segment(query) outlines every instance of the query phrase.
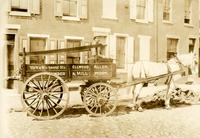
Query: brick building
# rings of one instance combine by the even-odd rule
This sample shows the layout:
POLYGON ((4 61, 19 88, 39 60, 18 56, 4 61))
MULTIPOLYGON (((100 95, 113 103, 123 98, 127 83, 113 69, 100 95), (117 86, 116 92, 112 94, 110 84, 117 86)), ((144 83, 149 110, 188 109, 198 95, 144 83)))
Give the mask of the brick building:
MULTIPOLYGON (((197 0, 9 0, 7 12, 7 22, 6 26, 7 30, 6 35, 7 42, 6 43, 4 57, 7 57, 4 61, 5 71, 3 75, 4 77, 12 75, 20 66, 20 58, 18 54, 24 46, 27 51, 33 51, 49 49, 56 49, 70 47, 76 47, 87 44, 93 41, 95 35, 101 43, 108 44, 105 48, 100 51, 103 56, 113 58, 117 66, 117 74, 125 79, 129 72, 129 65, 139 60, 162 61, 166 61, 173 53, 179 53, 198 52, 199 44, 199 10, 199 1, 197 0)), ((33 56, 27 59, 27 63, 57 64, 72 63, 87 63, 87 53, 83 52, 79 54, 65 54, 45 56, 33 56)), ((14 81, 10 82, 6 81, 3 87, 18 88, 18 83, 14 81)))

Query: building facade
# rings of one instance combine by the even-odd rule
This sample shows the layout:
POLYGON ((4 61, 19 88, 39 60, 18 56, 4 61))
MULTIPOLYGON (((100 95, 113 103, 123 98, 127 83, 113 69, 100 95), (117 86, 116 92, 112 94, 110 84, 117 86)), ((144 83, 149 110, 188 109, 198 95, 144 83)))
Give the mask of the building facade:
MULTIPOLYGON (((130 65, 139 60, 156 61, 166 61, 169 57, 175 53, 181 53, 198 52, 199 46, 199 17, 199 10, 199 1, 197 0, 134 0, 47 0, 10 0, 8 4, 7 15, 6 36, 7 44, 6 42, 4 57, 6 57, 4 64, 5 64, 5 69, 4 76, 10 76, 17 72, 20 67, 21 58, 17 55, 24 48, 28 51, 33 51, 55 49, 75 47, 83 45, 89 45, 95 36, 101 43, 108 45, 103 49, 101 49, 101 55, 112 58, 116 64, 118 77, 120 77, 126 80, 129 75, 130 77, 130 65)), ((25 62, 33 64, 54 64, 77 63, 87 63, 88 54, 85 52, 78 54, 64 54, 44 56, 30 56, 25 62)), ((18 88, 18 83, 14 81, 6 81, 4 86, 10 88, 18 88)))

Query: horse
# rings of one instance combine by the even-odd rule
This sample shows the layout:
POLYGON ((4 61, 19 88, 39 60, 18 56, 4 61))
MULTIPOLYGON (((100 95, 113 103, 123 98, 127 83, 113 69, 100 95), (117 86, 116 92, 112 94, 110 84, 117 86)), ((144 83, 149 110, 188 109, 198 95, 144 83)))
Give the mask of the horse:
MULTIPOLYGON (((154 81, 158 79, 162 78, 162 75, 172 73, 172 75, 165 75, 166 79, 167 88, 165 98, 165 105, 166 109, 170 109, 170 95, 173 89, 174 91, 175 87, 174 81, 180 78, 181 78, 182 74, 181 73, 177 73, 175 74, 176 71, 182 71, 183 73, 184 67, 188 67, 191 69, 192 73, 196 73, 196 70, 198 61, 195 53, 189 53, 187 54, 180 54, 175 56, 166 62, 159 62, 143 61, 139 61, 135 62, 132 66, 131 75, 132 73, 132 81, 139 79, 147 80, 147 78, 157 78, 152 80, 150 79, 148 80, 154 81)), ((141 100, 139 103, 138 98, 140 96, 143 86, 149 84, 150 82, 151 81, 144 82, 146 81, 142 82, 141 82, 131 87, 131 91, 133 96, 133 100, 131 106, 134 111, 137 105, 137 110, 142 111, 143 111, 142 107, 141 106, 141 100)))

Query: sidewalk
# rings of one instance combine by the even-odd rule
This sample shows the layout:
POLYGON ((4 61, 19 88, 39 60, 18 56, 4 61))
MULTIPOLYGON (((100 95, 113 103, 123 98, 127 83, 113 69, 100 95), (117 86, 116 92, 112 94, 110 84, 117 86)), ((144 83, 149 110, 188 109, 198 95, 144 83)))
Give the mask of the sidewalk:
POLYGON ((22 108, 21 99, 21 94, 16 91, 18 90, 6 89, 1 89, 0 95, 1 103, 1 111, 5 111, 8 112, 13 109, 16 110, 22 110, 23 106, 22 108))

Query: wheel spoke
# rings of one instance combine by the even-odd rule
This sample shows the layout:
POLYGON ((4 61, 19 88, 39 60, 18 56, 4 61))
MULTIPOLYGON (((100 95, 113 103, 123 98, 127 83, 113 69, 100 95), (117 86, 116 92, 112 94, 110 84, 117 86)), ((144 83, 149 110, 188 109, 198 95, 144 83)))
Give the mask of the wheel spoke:
POLYGON ((44 89, 44 84, 43 75, 41 75, 42 87, 43 91, 44 89))
POLYGON ((34 91, 28 92, 29 91, 24 91, 23 94, 29 94, 38 93, 38 91, 34 91))
POLYGON ((28 105, 30 107, 31 105, 34 105, 36 102, 35 101, 36 101, 36 99, 38 99, 39 98, 39 95, 28 105), (34 102, 35 102, 35 103, 34 102))
POLYGON ((58 88, 62 88, 62 85, 58 85, 60 86, 55 87, 48 91, 51 92, 55 92, 58 88))
POLYGON ((47 100, 45 100, 46 102, 47 114, 49 118, 49 104, 48 106, 47 100))
POLYGON ((93 92, 89 91, 87 91, 85 95, 89 95, 90 96, 91 95, 96 97, 98 95, 93 92))
POLYGON ((48 75, 48 79, 46 83, 45 84, 45 88, 47 83, 47 86, 49 86, 49 82, 51 77, 52 76, 48 75))
MULTIPOLYGON (((53 104, 58 106, 62 108, 64 108, 62 106, 56 103, 50 98, 49 99, 53 104)), ((55 107, 55 106, 54 105, 54 107, 55 107)))
POLYGON ((42 102, 41 101, 43 100, 40 99, 37 104, 35 110, 31 113, 34 114, 35 114, 36 110, 38 109, 42 102))
POLYGON ((96 108, 96 105, 95 105, 89 109, 92 111, 94 108, 95 106, 96 108))
POLYGON ((27 86, 31 87, 32 89, 38 92, 41 92, 39 90, 27 84, 27 86))
POLYGON ((62 98, 52 95, 50 95, 48 96, 52 96, 52 98, 64 101, 67 101, 67 99, 62 98))
POLYGON ((39 84, 39 88, 42 92, 43 91, 42 87, 39 81, 36 82, 39 84))
POLYGON ((35 84, 34 80, 30 80, 31 83, 33 84, 37 87, 38 87, 36 83, 35 84))
POLYGON ((50 105, 56 114, 58 113, 56 110, 56 109, 51 103, 49 99, 48 100, 48 101, 50 105))
POLYGON ((40 113, 40 117, 41 117, 44 109, 44 101, 42 99, 42 109, 40 113))
POLYGON ((56 83, 58 79, 54 80, 53 79, 53 84, 49 87, 48 91, 50 91, 52 88, 53 87, 55 86, 55 82, 56 83))
POLYGON ((95 110, 95 113, 97 113, 98 109, 98 105, 95 110))
POLYGON ((34 94, 28 97, 26 97, 26 100, 31 98, 38 95, 36 94, 34 94))

